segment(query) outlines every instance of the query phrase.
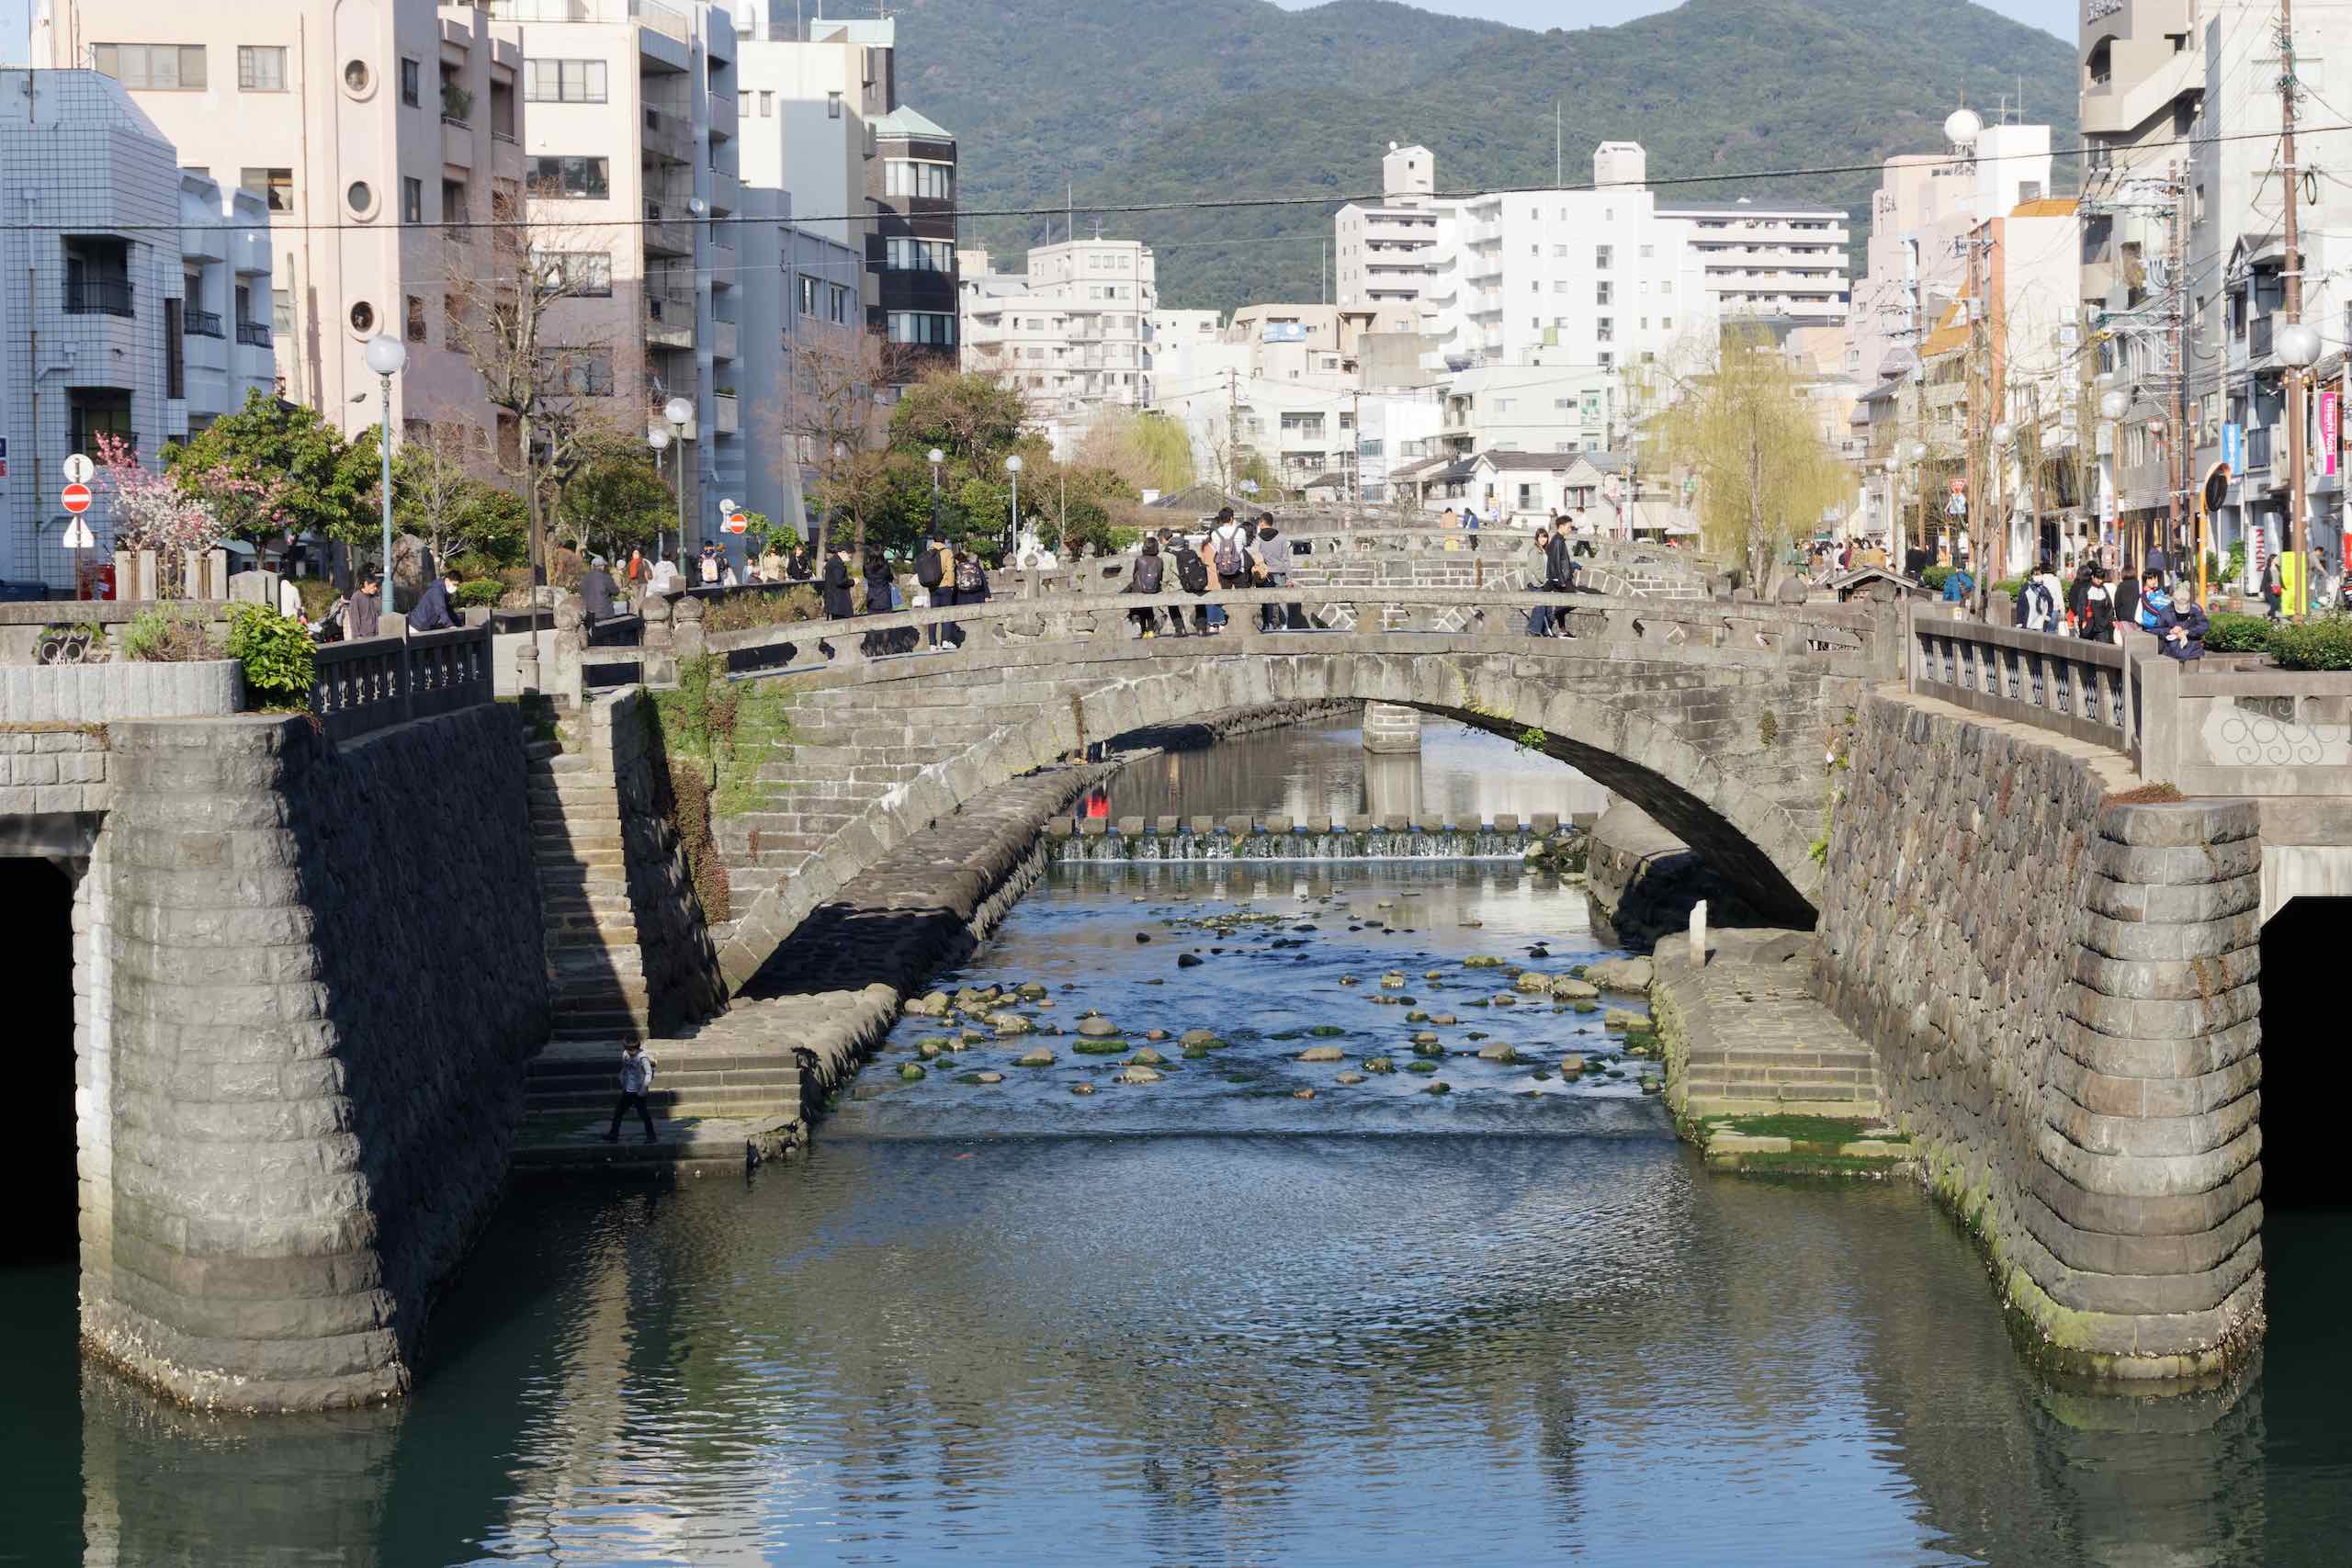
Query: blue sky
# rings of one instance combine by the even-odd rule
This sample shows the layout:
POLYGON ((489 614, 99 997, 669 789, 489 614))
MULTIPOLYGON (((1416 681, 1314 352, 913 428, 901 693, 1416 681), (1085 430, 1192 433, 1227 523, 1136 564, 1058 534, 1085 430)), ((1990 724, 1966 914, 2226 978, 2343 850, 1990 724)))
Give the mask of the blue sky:
POLYGON ((31 0, 0 0, 0 64, 21 64, 27 62, 28 50, 29 13, 31 0))
MULTIPOLYGON (((1586 26, 1607 25, 1675 7, 1681 0, 1574 0, 1565 6, 1560 0, 1406 0, 1422 9, 1491 19, 1537 29, 1566 25, 1586 26)), ((2056 34, 2072 43, 2075 38, 2075 0, 1978 0, 1995 11, 2056 34)), ((1277 5, 1291 10, 1306 9, 1325 0, 1272 0, 1277 5)))

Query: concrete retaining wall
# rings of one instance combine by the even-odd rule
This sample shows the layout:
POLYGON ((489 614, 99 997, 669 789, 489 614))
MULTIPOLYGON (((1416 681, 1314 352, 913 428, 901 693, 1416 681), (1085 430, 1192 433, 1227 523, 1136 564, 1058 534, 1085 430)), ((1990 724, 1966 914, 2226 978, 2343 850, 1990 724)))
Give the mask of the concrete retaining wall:
POLYGON ((1819 959, 1824 998, 1879 1053, 1889 1109, 1922 1147, 1930 1183, 1980 1236, 2005 1300, 2054 1362, 2094 1374, 2144 1379, 2201 1374, 2232 1361, 2259 1337, 2264 1324, 2260 1239, 2258 814, 2250 802, 2122 805, 2109 797, 2120 770, 2088 748, 1883 694, 1860 709, 1824 874, 1819 959))
POLYGON ((685 850, 672 818, 671 787, 654 702, 643 687, 634 687, 618 696, 596 701, 588 712, 591 754, 600 764, 609 761, 618 801, 626 866, 654 1029, 662 1033, 725 1010, 728 991, 694 883, 685 850))
POLYGON ((113 725, 114 803, 77 898, 84 1338, 87 1348, 183 1402, 245 1411, 358 1404, 405 1390, 433 1298, 487 1215, 503 1182, 527 1056, 546 1036, 547 1003, 518 719, 511 708, 489 705, 386 730, 340 749, 299 716, 113 725))

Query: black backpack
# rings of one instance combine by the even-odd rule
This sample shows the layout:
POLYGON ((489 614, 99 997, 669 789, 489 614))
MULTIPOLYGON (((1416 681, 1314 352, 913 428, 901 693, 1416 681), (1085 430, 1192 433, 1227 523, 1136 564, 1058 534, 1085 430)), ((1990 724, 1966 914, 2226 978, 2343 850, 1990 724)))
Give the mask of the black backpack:
POLYGON ((1157 554, 1139 556, 1134 570, 1133 581, 1136 592, 1144 594, 1156 594, 1160 592, 1163 580, 1163 558, 1157 554))
POLYGON ((943 573, 939 552, 935 549, 927 549, 918 559, 915 575, 919 584, 926 590, 936 589, 942 584, 943 573))
POLYGON ((1178 555, 1178 576, 1184 591, 1195 593, 1204 592, 1208 586, 1208 575, 1206 566, 1196 552, 1187 549, 1178 555))
POLYGON ((979 563, 976 558, 966 555, 958 558, 956 571, 956 588, 958 593, 982 592, 986 587, 986 580, 979 563))

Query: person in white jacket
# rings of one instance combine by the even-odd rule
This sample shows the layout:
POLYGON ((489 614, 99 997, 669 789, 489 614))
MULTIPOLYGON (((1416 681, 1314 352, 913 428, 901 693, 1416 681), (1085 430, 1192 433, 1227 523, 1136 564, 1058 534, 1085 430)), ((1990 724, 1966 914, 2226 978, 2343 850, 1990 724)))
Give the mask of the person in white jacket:
POLYGON ((617 1144, 622 1119, 633 1106, 642 1124, 645 1144, 655 1144, 659 1139, 647 1101, 655 1076, 655 1062, 638 1041, 632 1039, 624 1044, 619 1077, 620 1092, 605 1141, 617 1144))

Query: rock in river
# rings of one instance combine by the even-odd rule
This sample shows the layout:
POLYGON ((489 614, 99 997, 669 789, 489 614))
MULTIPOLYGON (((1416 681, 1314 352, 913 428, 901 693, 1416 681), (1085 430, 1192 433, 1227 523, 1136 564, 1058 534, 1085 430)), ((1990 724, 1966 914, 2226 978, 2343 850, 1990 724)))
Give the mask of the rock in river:
POLYGON ((1513 1046, 1506 1042, 1494 1042, 1481 1047, 1477 1054, 1480 1060, 1505 1064, 1517 1062, 1517 1055, 1513 1046))
POLYGON ((1364 1075, 1351 1071, 1339 1074, 1334 1080, 1338 1085, 1348 1086, 1363 1083, 1364 1075))
POLYGON ((1080 1020, 1077 1027, 1077 1032, 1080 1035, 1090 1038, 1107 1038, 1116 1035, 1119 1032, 1116 1026, 1108 1019, 1097 1014, 1080 1020))
MULTIPOLYGON (((1188 1047, 1214 1047, 1224 1043, 1213 1031, 1196 1028, 1185 1032, 1180 1038, 1180 1044, 1188 1047)), ((1154 1032, 1147 1038, 1165 1038, 1158 1032, 1154 1032)))
POLYGON ((1016 1059, 1014 1066, 1028 1067, 1043 1067, 1052 1066, 1056 1059, 1052 1052, 1043 1047, 1039 1047, 1016 1059))
POLYGON ((1550 985, 1551 993, 1556 1000, 1586 1000, 1598 997, 1600 991, 1593 985, 1572 976, 1561 976, 1553 978, 1550 985))
POLYGON ((1166 1058, 1148 1045, 1137 1050, 1130 1059, 1133 1064, 1152 1066, 1164 1065, 1166 1058))
POLYGON ((1610 1008, 1604 1010, 1603 1021, 1604 1029, 1613 1032, 1626 1032, 1648 1029, 1649 1021, 1643 1015, 1625 1009, 1610 1008))
POLYGON ((1631 957, 1602 960, 1586 966, 1584 979, 1603 990, 1620 992, 1646 993, 1653 980, 1653 963, 1649 957, 1631 957))
POLYGON ((1164 1075, 1148 1066, 1128 1066, 1118 1074, 1116 1081, 1131 1085, 1151 1084, 1162 1081, 1164 1075))
POLYGON ((1200 966, 1205 961, 1193 953, 1183 953, 1179 955, 1178 964, 1180 968, 1187 968, 1200 966))
POLYGON ((982 1071, 975 1076, 975 1082, 983 1085, 996 1085, 1003 1082, 1003 1075, 999 1071, 982 1071))
POLYGON ((1312 1046, 1301 1054, 1298 1059, 1303 1062, 1315 1063, 1328 1063, 1338 1062, 1345 1059, 1345 1054, 1339 1046, 1312 1046))
POLYGON ((1573 1078, 1580 1076, 1586 1070, 1586 1060, 1583 1056, 1572 1055, 1563 1057, 1559 1064, 1559 1069, 1563 1077, 1573 1078))

